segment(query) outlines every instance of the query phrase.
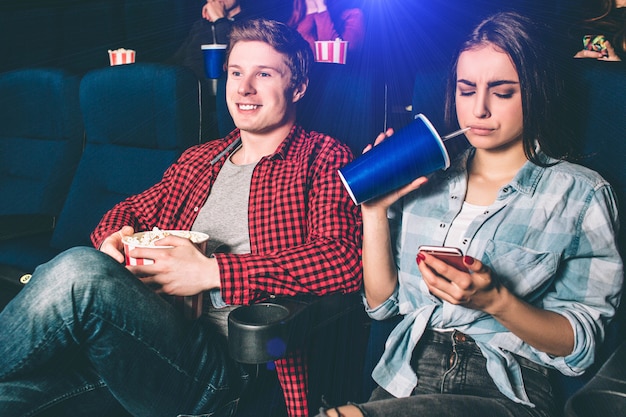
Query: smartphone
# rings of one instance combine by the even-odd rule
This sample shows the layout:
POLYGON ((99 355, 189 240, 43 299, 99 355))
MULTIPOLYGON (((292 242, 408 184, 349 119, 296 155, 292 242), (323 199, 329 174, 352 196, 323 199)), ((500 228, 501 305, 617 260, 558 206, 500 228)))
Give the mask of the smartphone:
POLYGON ((583 48, 592 51, 601 52, 604 56, 608 56, 608 52, 606 44, 606 39, 604 35, 583 35, 583 48))
POLYGON ((465 271, 467 270, 467 266, 463 262, 463 255, 462 251, 458 248, 454 247, 440 246, 431 246, 423 245, 418 248, 418 253, 421 252, 427 253, 434 256, 452 266, 460 270, 465 271))

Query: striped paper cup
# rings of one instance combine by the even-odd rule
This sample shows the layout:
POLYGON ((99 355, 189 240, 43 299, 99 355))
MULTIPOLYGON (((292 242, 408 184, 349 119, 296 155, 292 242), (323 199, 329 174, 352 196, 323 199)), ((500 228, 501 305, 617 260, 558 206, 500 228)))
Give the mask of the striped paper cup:
POLYGON ((348 42, 338 39, 333 41, 315 41, 315 60, 318 62, 345 64, 347 57, 348 42))
MULTIPOLYGON (((134 258, 129 255, 130 250, 137 248, 152 248, 171 249, 173 246, 158 246, 153 243, 167 235, 174 235, 190 239, 194 243, 195 243, 204 254, 209 236, 203 233, 192 231, 161 230, 154 231, 138 232, 131 236, 125 236, 122 240, 124 246, 125 260, 126 265, 149 265, 154 263, 154 259, 142 258, 134 258)), ((202 313, 202 293, 191 296, 162 295, 164 298, 182 312, 187 319, 197 319, 202 313)))
POLYGON ((135 62, 135 51, 128 49, 121 48, 116 50, 108 50, 110 63, 111 66, 126 64, 130 64, 135 62))

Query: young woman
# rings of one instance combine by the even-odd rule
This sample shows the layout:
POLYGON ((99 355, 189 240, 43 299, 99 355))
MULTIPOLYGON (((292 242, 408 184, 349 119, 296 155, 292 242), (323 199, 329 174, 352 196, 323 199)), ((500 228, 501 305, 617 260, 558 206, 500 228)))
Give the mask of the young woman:
MULTIPOLYGON (((541 41, 532 22, 516 13, 498 13, 481 22, 462 46, 452 70, 447 97, 447 118, 471 129, 465 133, 471 145, 447 170, 417 179, 404 188, 362 206, 364 287, 366 307, 371 317, 380 321, 399 314, 404 317, 388 338, 385 352, 372 375, 378 386, 367 403, 322 410, 321 416, 545 416, 558 414, 548 375, 549 367, 568 375, 579 375, 593 363, 597 345, 602 342, 605 325, 615 315, 623 279, 623 266, 616 246, 617 212, 615 197, 609 184, 593 171, 563 160, 562 147, 548 123, 555 103, 552 91, 555 86, 541 41), (419 249, 420 245, 446 245, 462 249, 463 265, 457 268, 419 249)), ((377 138, 377 144, 393 132, 388 131, 377 138)))

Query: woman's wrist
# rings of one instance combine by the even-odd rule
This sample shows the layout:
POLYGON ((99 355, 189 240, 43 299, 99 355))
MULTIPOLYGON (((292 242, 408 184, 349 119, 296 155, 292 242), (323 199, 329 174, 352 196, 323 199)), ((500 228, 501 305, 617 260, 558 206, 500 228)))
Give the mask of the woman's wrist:
POLYGON ((387 209, 382 207, 376 206, 371 206, 361 205, 361 215, 364 222, 373 222, 383 220, 387 221, 387 209))

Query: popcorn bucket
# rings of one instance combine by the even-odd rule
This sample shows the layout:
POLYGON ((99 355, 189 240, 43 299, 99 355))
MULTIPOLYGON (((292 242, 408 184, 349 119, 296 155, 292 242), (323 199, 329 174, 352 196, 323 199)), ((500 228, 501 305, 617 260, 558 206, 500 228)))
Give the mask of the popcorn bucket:
MULTIPOLYGON (((156 246, 152 242, 161 238, 168 234, 176 235, 182 237, 188 238, 197 245, 202 252, 205 253, 208 237, 205 233, 182 231, 160 231, 138 232, 131 236, 127 236, 122 239, 124 247, 125 259, 126 265, 149 265, 154 263, 154 259, 142 258, 134 258, 129 255, 130 251, 135 248, 152 248, 171 249, 173 246, 156 246)), ((201 293, 191 296, 162 295, 162 297, 173 305, 188 319, 192 320, 198 318, 202 313, 203 294, 201 293)))
POLYGON ((130 64, 135 62, 135 51, 128 49, 121 48, 116 50, 108 50, 110 63, 111 66, 126 64, 130 64))
POLYGON ((348 42, 337 39, 333 41, 315 41, 315 58, 316 62, 344 64, 346 63, 347 55, 348 42))

